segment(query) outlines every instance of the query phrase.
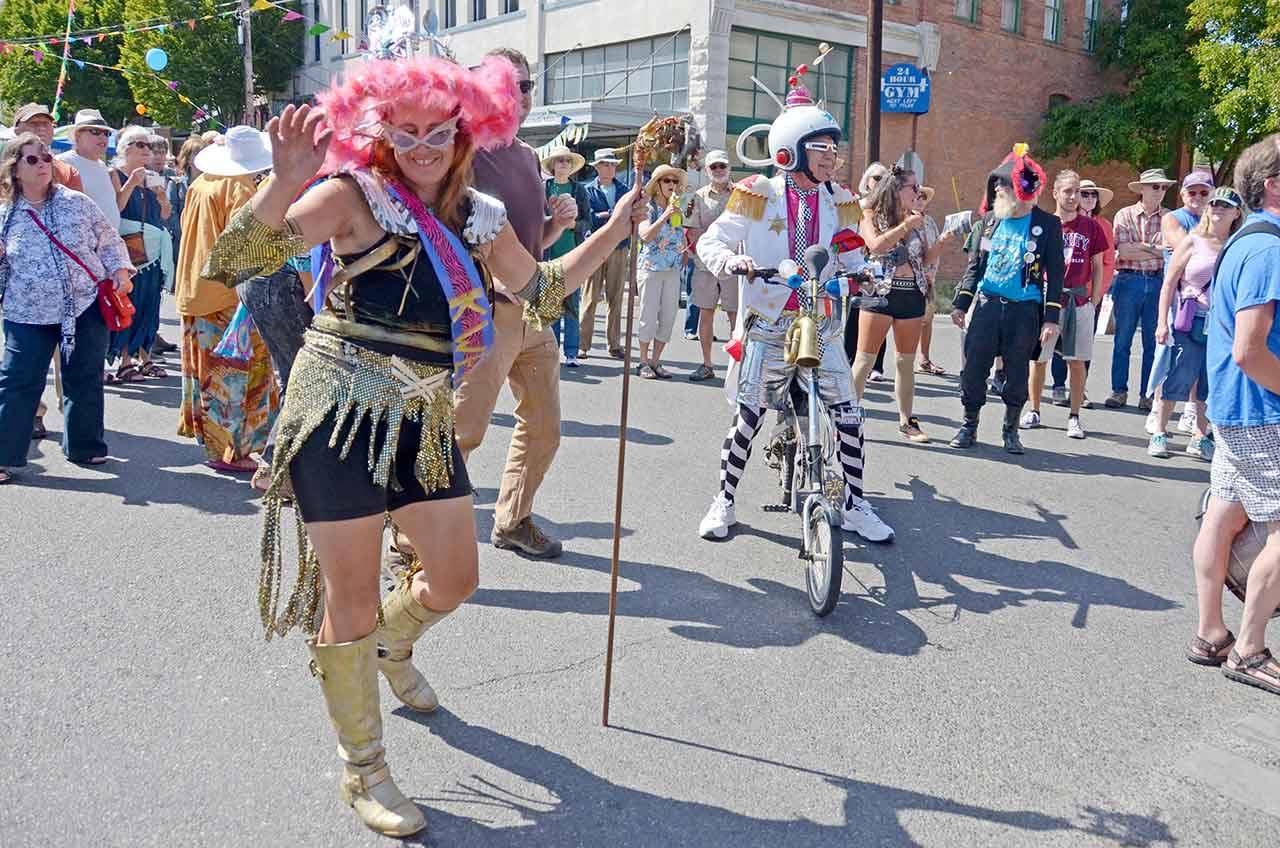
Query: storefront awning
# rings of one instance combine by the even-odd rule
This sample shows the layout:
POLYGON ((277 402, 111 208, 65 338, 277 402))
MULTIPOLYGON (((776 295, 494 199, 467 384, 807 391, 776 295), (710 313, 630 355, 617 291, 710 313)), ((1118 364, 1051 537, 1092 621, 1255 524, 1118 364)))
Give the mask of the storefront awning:
POLYGON ((654 114, 649 110, 631 107, 606 101, 588 101, 584 102, 535 107, 523 123, 520 133, 521 137, 532 144, 547 144, 568 128, 580 134, 573 143, 579 143, 588 136, 599 139, 608 138, 624 138, 629 141, 635 134, 654 114))

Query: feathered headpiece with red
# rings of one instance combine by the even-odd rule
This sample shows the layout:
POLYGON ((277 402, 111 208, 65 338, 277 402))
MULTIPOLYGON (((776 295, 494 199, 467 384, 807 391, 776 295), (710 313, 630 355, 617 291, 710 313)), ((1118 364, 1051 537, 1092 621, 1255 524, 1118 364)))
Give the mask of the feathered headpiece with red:
POLYGON ((374 143, 381 132, 381 123, 388 120, 397 105, 418 107, 444 116, 459 115, 459 129, 469 137, 475 149, 496 149, 512 142, 520 126, 520 96, 515 68, 506 58, 489 57, 473 71, 445 58, 419 56, 411 58, 371 59, 350 70, 343 80, 317 95, 317 101, 325 111, 328 125, 335 131, 324 170, 332 174, 345 165, 366 166, 372 161, 374 143))
POLYGON ((1024 143, 1018 143, 997 168, 989 173, 984 200, 979 212, 984 215, 993 208, 997 184, 1004 180, 1012 185, 1014 195, 1020 202, 1034 202, 1040 194, 1046 182, 1045 170, 1029 155, 1029 146, 1024 143))

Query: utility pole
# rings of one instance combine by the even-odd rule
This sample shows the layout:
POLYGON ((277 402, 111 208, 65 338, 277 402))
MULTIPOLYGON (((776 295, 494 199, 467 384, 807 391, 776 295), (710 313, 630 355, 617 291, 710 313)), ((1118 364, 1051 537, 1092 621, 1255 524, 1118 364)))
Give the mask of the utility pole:
POLYGON ((254 106, 254 87, 251 22, 251 13, 248 0, 239 0, 240 26, 239 34, 242 51, 244 82, 244 96, 245 100, 244 119, 246 125, 256 126, 256 110, 254 106))
POLYGON ((880 88, 882 57, 883 15, 883 0, 869 0, 868 22, 867 73, 867 104, 865 158, 864 168, 880 159, 880 88))

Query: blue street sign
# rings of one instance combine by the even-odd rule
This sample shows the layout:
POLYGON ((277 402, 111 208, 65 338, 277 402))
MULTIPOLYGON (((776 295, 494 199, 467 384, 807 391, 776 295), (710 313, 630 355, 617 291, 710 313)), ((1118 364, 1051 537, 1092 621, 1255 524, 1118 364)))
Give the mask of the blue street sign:
POLYGON ((927 72, 908 62, 894 65, 884 72, 881 79, 880 94, 882 112, 911 113, 919 114, 928 112, 930 107, 931 82, 927 72))

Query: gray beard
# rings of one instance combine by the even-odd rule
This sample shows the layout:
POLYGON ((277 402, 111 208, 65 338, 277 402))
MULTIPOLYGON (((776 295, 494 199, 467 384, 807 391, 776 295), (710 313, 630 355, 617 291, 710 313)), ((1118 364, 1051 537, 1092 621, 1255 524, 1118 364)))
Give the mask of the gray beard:
POLYGON ((997 194, 994 203, 993 212, 995 217, 1002 220, 1022 216, 1029 213, 1032 204, 1025 204, 1015 199, 997 194))

